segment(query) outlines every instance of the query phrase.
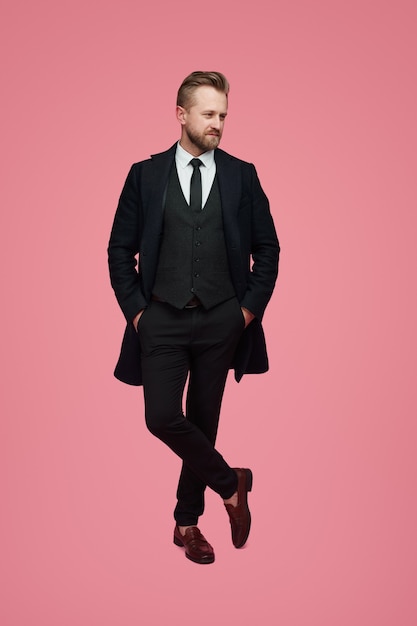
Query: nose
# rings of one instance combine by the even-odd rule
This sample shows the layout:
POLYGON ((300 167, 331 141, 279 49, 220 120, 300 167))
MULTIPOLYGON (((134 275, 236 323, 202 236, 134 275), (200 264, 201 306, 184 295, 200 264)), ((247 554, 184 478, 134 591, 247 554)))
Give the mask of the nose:
POLYGON ((220 118, 220 116, 213 116, 211 119, 211 127, 214 129, 218 130, 221 128, 221 124, 222 122, 220 118))

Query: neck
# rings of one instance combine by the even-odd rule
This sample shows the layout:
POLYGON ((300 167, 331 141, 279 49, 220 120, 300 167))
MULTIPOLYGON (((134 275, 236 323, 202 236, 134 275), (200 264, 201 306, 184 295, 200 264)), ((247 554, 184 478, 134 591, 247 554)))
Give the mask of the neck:
POLYGON ((198 147, 191 143, 186 141, 184 138, 181 138, 179 142, 182 148, 190 154, 195 157, 198 157, 202 155, 205 151, 200 150, 198 147))

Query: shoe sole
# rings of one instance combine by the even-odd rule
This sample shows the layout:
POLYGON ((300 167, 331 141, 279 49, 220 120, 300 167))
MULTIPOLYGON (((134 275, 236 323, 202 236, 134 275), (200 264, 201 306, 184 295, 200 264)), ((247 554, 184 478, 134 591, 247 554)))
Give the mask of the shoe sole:
POLYGON ((253 479, 253 474, 251 470, 250 469, 246 469, 245 471, 246 475, 246 488, 248 492, 252 491, 253 479))
MULTIPOLYGON (((251 515, 247 501, 247 496, 246 498, 246 506, 248 518, 248 526, 247 533, 239 544, 234 544, 235 548, 239 549, 243 547, 246 543, 250 533, 251 525, 251 515)), ((249 469, 245 469, 246 485, 246 497, 248 492, 252 491, 253 481, 253 472, 249 469)))

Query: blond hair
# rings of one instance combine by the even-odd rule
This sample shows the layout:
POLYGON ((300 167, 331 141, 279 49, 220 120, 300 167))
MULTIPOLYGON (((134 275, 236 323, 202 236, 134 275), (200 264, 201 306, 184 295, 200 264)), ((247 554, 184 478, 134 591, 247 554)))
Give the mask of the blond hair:
POLYGON ((177 96, 177 105, 186 108, 193 105, 193 94, 197 88, 203 85, 211 86, 228 96, 230 86, 225 76, 219 72, 213 72, 195 71, 186 77, 179 88, 177 96))

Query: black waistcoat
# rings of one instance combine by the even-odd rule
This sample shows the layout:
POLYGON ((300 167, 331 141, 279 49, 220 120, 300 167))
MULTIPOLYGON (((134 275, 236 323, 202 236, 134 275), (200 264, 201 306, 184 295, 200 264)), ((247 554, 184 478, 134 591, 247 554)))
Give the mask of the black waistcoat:
POLYGON ((223 229, 221 202, 216 176, 203 211, 192 212, 183 195, 175 164, 172 169, 168 185, 164 215, 164 228, 153 294, 179 309, 183 308, 193 296, 197 296, 205 308, 210 308, 234 296, 235 292, 231 280, 223 229))

